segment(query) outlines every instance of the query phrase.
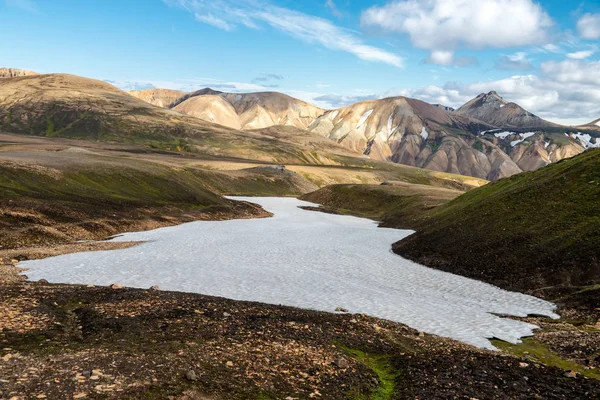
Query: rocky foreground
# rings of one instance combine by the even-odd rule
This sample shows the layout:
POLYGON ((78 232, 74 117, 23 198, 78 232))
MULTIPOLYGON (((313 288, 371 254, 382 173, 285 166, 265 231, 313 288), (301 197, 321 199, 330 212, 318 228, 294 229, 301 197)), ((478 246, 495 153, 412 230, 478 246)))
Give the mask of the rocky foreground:
POLYGON ((333 314, 190 294, 162 291, 158 288, 140 289, 49 284, 45 282, 28 282, 18 275, 17 261, 4 259, 0 272, 0 398, 15 399, 89 399, 127 398, 136 399, 399 399, 472 398, 483 399, 548 398, 561 399, 594 398, 600 396, 600 382, 589 374, 595 369, 561 359, 562 367, 579 365, 570 371, 538 362, 535 354, 522 354, 522 359, 503 352, 483 351, 454 341, 420 333, 403 325, 361 315, 333 314))

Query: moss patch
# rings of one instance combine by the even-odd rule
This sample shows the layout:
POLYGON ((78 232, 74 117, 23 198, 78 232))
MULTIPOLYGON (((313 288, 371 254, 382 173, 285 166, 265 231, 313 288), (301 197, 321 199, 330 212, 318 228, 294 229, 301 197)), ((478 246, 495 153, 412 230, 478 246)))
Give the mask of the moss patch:
POLYGON ((574 362, 563 359, 557 354, 553 352, 545 345, 541 343, 534 338, 526 338, 519 344, 513 344, 498 340, 491 340, 492 344, 502 351, 524 358, 550 366, 560 368, 566 371, 574 371, 586 377, 596 379, 600 379, 600 374, 597 370, 586 369, 581 365, 574 362))

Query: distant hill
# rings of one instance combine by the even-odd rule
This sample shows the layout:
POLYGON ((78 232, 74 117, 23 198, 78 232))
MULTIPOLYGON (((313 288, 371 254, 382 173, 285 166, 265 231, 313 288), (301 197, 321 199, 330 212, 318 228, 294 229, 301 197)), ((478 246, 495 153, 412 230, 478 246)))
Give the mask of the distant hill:
POLYGON ((319 116, 323 114, 324 110, 302 101, 278 92, 244 93, 223 93, 214 91, 210 89, 204 89, 185 96, 180 102, 173 107, 174 110, 222 125, 237 129, 259 129, 276 125, 289 126, 305 129, 319 116))
POLYGON ((24 76, 39 75, 35 72, 34 72, 26 70, 11 68, 0 68, 0 79, 7 78, 12 78, 24 76))
POLYGON ((393 248, 396 253, 425 265, 491 283, 507 289, 531 292, 545 288, 559 288, 600 283, 600 208, 597 203, 600 198, 600 148, 528 173, 520 174, 470 191, 451 202, 427 213, 416 226, 417 233, 395 244, 393 248))
POLYGON ((166 89, 151 89, 147 90, 139 90, 129 91, 128 93, 133 96, 137 98, 145 101, 153 105, 160 107, 166 108, 170 108, 174 104, 180 99, 185 96, 186 96, 186 92, 174 90, 166 89))

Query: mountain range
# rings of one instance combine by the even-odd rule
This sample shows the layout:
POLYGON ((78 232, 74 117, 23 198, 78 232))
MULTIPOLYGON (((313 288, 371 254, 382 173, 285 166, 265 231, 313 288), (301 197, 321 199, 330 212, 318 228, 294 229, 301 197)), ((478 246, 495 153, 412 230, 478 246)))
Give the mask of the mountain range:
POLYGON ((495 180, 538 168, 578 154, 591 147, 600 147, 600 120, 579 127, 566 127, 547 121, 504 99, 496 92, 483 93, 457 109, 405 97, 395 97, 361 102, 334 110, 326 110, 278 92, 248 93, 225 93, 208 88, 189 93, 165 89, 151 89, 126 93, 108 83, 66 74, 39 75, 29 71, 6 68, 0 70, 0 77, 8 78, 0 85, 0 129, 9 132, 75 137, 83 135, 114 140, 126 136, 127 140, 185 150, 200 150, 226 156, 245 157, 252 152, 253 158, 281 162, 311 159, 316 163, 331 163, 330 157, 318 153, 323 150, 349 155, 490 180, 495 180))
POLYGON ((333 140, 351 150, 374 159, 493 180, 532 170, 580 153, 590 147, 600 147, 600 126, 597 121, 576 128, 558 125, 538 117, 517 104, 506 101, 495 91, 481 94, 456 110, 439 104, 433 105, 412 98, 396 97, 361 102, 335 110, 324 110, 297 99, 275 92, 239 94, 218 92, 208 88, 182 96, 174 101, 172 92, 159 89, 129 92, 139 98, 180 112, 236 129, 260 129, 275 125, 290 125, 333 140))

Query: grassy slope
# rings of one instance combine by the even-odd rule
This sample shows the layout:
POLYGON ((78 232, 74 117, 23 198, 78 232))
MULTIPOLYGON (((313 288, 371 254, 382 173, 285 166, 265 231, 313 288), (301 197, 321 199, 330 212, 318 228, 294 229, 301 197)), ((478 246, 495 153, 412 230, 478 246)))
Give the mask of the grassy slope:
POLYGON ((321 204, 324 210, 350 214, 382 221, 382 226, 401 226, 407 228, 411 227, 415 218, 424 212, 447 202, 459 196, 463 191, 448 189, 433 186, 398 183, 394 185, 333 185, 325 187, 315 192, 300 197, 304 200, 321 204))
POLYGON ((0 160, 0 249, 4 249, 35 245, 46 245, 82 239, 96 239, 131 229, 145 229, 203 218, 219 219, 224 218, 265 215, 258 208, 226 199, 214 193, 253 195, 296 195, 314 188, 311 183, 291 172, 276 173, 272 171, 250 170, 229 173, 188 168, 173 168, 165 165, 139 160, 123 159, 86 154, 82 157, 59 153, 39 154, 39 160, 46 166, 0 160), (83 159, 83 164, 76 164, 83 159))
POLYGON ((585 285, 600 281, 600 206, 600 150, 594 150, 533 172, 525 173, 495 182, 469 192, 455 200, 429 213, 418 222, 418 232, 394 245, 394 251, 401 255, 430 266, 489 282, 508 289, 530 291, 547 287, 585 285))

